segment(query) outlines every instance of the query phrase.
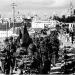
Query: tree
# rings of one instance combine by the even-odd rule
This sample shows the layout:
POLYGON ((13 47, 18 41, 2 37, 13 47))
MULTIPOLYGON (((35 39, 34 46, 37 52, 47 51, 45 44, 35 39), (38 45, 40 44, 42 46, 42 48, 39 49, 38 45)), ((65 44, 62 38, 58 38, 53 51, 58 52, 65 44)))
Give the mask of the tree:
POLYGON ((32 44, 32 39, 31 39, 27 30, 26 24, 24 24, 24 28, 22 36, 22 40, 23 42, 22 46, 27 48, 28 47, 31 42, 32 44))

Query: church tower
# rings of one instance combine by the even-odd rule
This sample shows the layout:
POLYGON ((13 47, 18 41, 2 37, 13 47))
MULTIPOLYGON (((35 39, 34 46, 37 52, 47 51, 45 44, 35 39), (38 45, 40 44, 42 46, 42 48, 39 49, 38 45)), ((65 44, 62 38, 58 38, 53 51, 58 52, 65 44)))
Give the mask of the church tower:
POLYGON ((74 14, 74 12, 72 0, 70 0, 70 15, 73 16, 74 14))

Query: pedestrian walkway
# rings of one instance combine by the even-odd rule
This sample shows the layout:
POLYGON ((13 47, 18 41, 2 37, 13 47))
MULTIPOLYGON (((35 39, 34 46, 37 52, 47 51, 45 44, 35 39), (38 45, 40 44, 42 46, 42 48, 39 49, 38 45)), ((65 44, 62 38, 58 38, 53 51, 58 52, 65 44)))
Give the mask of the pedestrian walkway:
MULTIPOLYGON (((65 63, 63 59, 61 62, 57 61, 59 62, 55 64, 55 65, 54 67, 51 63, 51 70, 50 75, 54 75, 58 74, 56 75, 61 74, 61 67, 64 66, 65 63)), ((71 61, 75 59, 75 52, 74 54, 73 50, 69 50, 71 51, 66 54, 70 57, 71 57, 72 60, 68 60, 68 64, 69 63, 73 62, 71 61)), ((20 74, 20 70, 18 68, 16 72, 15 70, 13 75, 19 75, 20 74)), ((5 74, 1 74, 3 73, 1 72, 0 71, 1 75, 3 75, 5 74)), ((71 74, 70 73, 70 75, 71 75, 71 74)))
MULTIPOLYGON (((65 65, 65 62, 61 62, 61 63, 56 63, 56 66, 55 67, 52 67, 52 65, 51 65, 51 72, 50 73, 52 75, 54 74, 55 75, 55 74, 61 74, 61 67, 65 65)), ((67 53, 68 58, 67 58, 67 63, 72 63, 73 61, 75 61, 75 53, 74 50, 71 50, 70 52, 67 53)), ((64 61, 63 59, 62 61, 64 61)), ((74 73, 72 75, 74 75, 74 73)), ((71 75, 71 74, 70 75, 71 75)))
POLYGON ((65 65, 63 64, 65 63, 61 64, 63 63, 56 63, 56 66, 51 68, 51 70, 50 74, 61 74, 60 69, 61 71, 61 66, 65 65))

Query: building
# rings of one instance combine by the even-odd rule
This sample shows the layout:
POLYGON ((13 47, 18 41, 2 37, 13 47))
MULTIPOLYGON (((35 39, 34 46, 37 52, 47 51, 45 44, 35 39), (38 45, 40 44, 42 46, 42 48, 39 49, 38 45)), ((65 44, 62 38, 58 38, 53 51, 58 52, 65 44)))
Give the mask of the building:
POLYGON ((32 21, 31 27, 34 28, 40 28, 44 29, 46 27, 51 28, 55 28, 57 23, 58 22, 54 20, 46 21, 36 20, 38 21, 32 21))
POLYGON ((75 23, 65 23, 65 25, 68 29, 69 27, 70 32, 72 29, 72 32, 75 27, 75 23))

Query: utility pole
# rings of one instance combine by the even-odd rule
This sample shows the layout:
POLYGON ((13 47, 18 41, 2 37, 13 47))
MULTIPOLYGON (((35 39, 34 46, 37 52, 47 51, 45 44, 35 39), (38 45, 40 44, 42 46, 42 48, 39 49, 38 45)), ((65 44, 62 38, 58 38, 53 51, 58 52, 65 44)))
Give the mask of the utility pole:
POLYGON ((13 1, 12 5, 13 13, 13 34, 15 30, 15 9, 16 5, 13 1))
POLYGON ((6 21, 6 26, 7 36, 8 38, 8 21, 6 21))

